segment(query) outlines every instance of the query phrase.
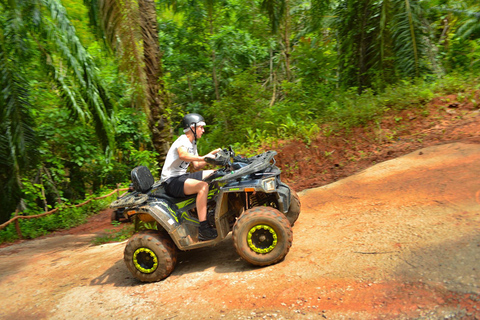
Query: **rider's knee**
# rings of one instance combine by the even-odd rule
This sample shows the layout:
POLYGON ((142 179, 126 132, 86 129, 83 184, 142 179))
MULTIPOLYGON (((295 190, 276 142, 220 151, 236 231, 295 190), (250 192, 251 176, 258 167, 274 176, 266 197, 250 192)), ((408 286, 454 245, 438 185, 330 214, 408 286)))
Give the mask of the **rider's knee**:
POLYGON ((208 191, 208 184, 207 182, 203 182, 203 180, 200 184, 200 190, 203 191, 208 191))

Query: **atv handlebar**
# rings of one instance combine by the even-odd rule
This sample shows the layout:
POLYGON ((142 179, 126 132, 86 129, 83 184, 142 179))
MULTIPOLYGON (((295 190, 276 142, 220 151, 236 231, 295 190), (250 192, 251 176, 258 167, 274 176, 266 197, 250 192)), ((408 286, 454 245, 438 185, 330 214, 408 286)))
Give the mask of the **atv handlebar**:
POLYGON ((204 158, 207 163, 218 166, 226 166, 230 164, 230 159, 234 156, 234 152, 230 146, 229 149, 223 149, 216 153, 214 157, 209 157, 207 156, 204 158))
POLYGON ((251 173, 262 171, 275 164, 274 156, 278 153, 275 151, 267 151, 252 157, 247 158, 242 156, 236 156, 231 147, 228 149, 223 149, 217 153, 214 157, 205 157, 205 161, 210 164, 225 167, 217 170, 212 174, 203 180, 209 182, 214 180, 223 181, 240 178, 251 173), (273 159, 273 164, 271 163, 273 159))

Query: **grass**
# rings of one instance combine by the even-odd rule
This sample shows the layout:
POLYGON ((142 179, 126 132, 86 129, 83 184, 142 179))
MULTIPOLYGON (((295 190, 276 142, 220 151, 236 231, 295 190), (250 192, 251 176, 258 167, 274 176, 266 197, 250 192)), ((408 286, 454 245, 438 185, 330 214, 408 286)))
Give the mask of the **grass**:
MULTIPOLYGON (((96 237, 92 242, 94 245, 98 245, 107 243, 116 242, 121 242, 126 240, 130 238, 134 233, 134 224, 130 223, 125 225, 119 230, 107 230, 106 229, 107 233, 106 235, 96 237)), ((117 226, 121 224, 120 222, 114 221, 111 225, 117 226)))
MULTIPOLYGON (((372 123, 380 122, 387 112, 394 113, 406 110, 418 110, 421 115, 426 117, 430 112, 424 107, 436 97, 455 94, 466 100, 474 100, 474 93, 479 86, 480 78, 475 75, 454 74, 445 76, 433 82, 424 80, 404 81, 388 88, 383 92, 379 93, 368 90, 361 94, 354 91, 340 91, 336 94, 331 96, 331 100, 328 105, 323 106, 317 105, 316 108, 323 111, 313 114, 308 112, 309 120, 296 115, 303 113, 298 109, 299 101, 283 102, 282 113, 289 109, 287 118, 283 114, 271 115, 271 119, 276 119, 277 130, 270 130, 246 127, 244 131, 250 133, 248 142, 236 144, 234 149, 238 154, 251 155, 257 154, 262 147, 275 145, 279 139, 285 140, 297 139, 309 144, 319 133, 327 137, 343 132, 348 132, 351 128, 366 126, 372 123)), ((317 103, 313 98, 312 101, 304 101, 303 105, 313 107, 317 103)), ((394 118, 396 123, 401 124, 406 121, 399 115, 394 118)), ((391 135, 385 139, 395 138, 391 135)), ((300 86, 295 90, 303 90, 300 86)), ((308 96, 299 94, 300 97, 308 96)), ((219 142, 210 141, 215 144, 219 142)))

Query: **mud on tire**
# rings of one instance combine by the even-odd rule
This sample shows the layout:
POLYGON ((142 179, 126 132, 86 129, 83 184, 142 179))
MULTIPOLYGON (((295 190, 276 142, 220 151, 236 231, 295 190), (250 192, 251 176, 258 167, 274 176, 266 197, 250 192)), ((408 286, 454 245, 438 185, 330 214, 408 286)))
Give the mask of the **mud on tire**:
POLYGON ((128 268, 134 277, 143 282, 150 282, 159 281, 169 276, 174 269, 177 261, 177 249, 171 238, 167 235, 154 230, 143 230, 132 236, 125 247, 124 254, 124 260, 128 268))
POLYGON ((244 212, 237 221, 233 230, 233 240, 238 254, 245 260, 253 265, 264 266, 274 264, 281 261, 287 254, 292 244, 293 236, 291 226, 285 215, 276 209, 269 207, 254 207, 244 212))

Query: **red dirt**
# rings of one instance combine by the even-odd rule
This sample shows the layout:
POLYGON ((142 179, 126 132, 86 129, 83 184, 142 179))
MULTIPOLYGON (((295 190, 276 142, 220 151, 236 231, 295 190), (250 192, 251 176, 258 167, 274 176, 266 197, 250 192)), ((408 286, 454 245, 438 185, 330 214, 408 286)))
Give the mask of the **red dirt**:
MULTIPOLYGON (((405 110, 400 113, 387 115, 379 124, 373 124, 364 128, 354 128, 348 132, 344 130, 328 137, 320 136, 309 144, 298 140, 293 142, 289 141, 270 147, 277 150, 279 154, 276 158, 278 165, 283 169, 282 178, 298 191, 321 186, 351 175, 375 164, 401 156, 416 150, 430 146, 455 142, 474 143, 480 143, 479 117, 480 111, 479 106, 474 106, 470 103, 459 103, 454 95, 441 98, 436 98, 426 106, 425 110, 405 110)), ((477 102, 480 98, 480 91, 476 94, 477 102)))
POLYGON ((110 209, 94 215, 87 224, 32 241, 25 241, 0 249, 0 287, 5 307, 0 310, 0 319, 72 319, 95 318, 209 319, 318 319, 366 319, 389 318, 402 319, 427 318, 480 319, 480 179, 480 113, 473 105, 459 103, 454 96, 432 101, 428 106, 428 116, 410 110, 388 117, 372 130, 356 129, 327 137, 321 136, 307 145, 303 141, 283 142, 267 148, 278 151, 277 163, 282 169, 282 179, 299 192, 303 210, 294 228, 294 244, 284 262, 265 268, 254 268, 242 261, 234 251, 231 235, 216 247, 180 253, 178 265, 170 277, 158 283, 140 284, 130 275, 122 260, 124 243, 90 246, 92 238, 115 228, 110 223, 110 209))

